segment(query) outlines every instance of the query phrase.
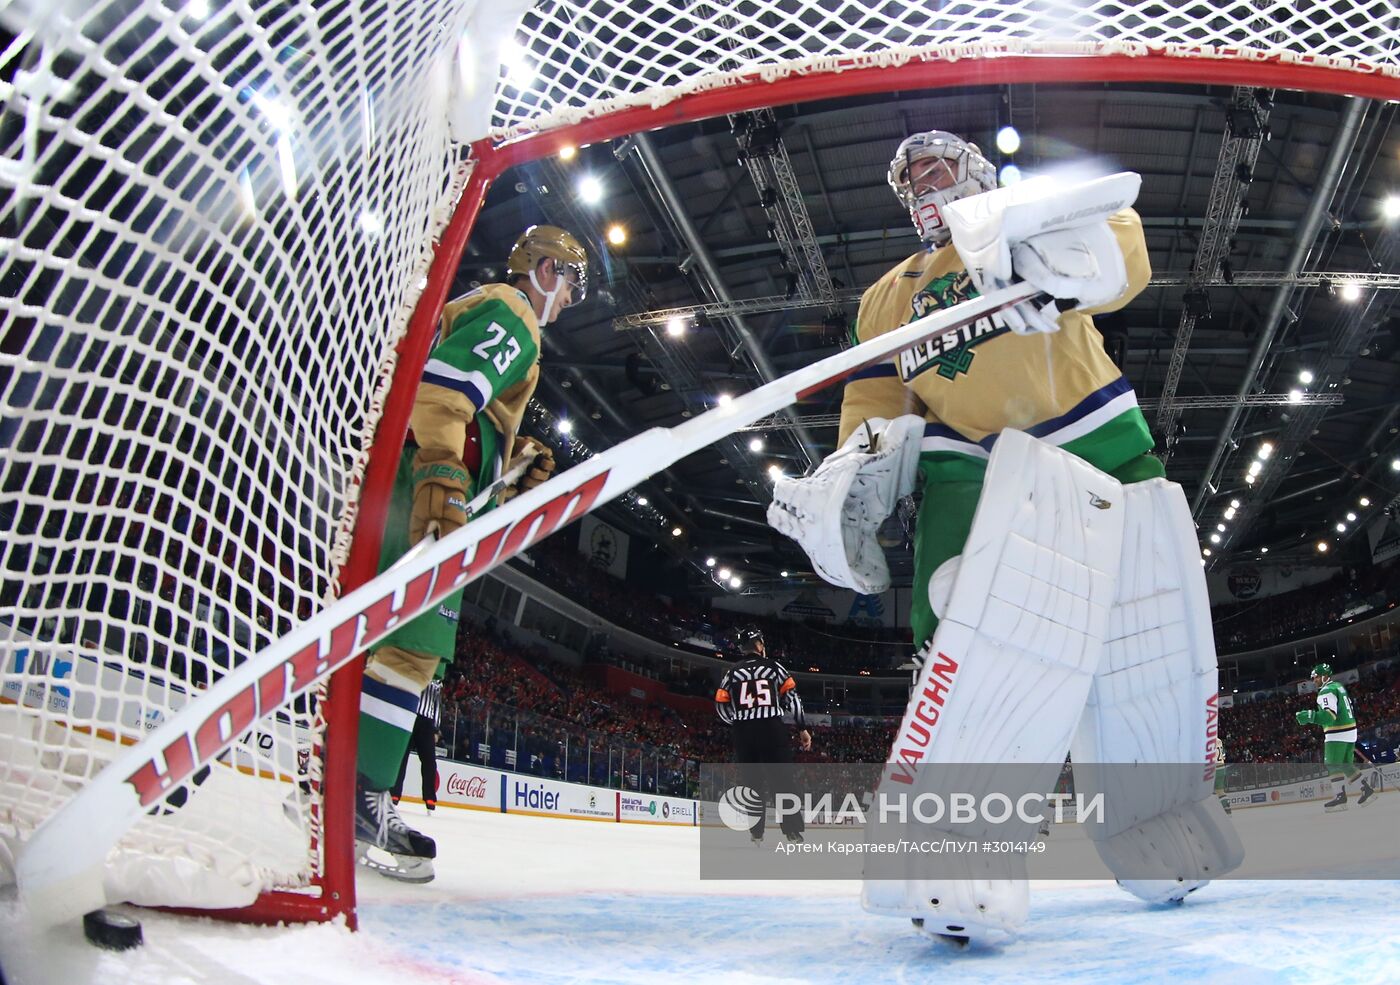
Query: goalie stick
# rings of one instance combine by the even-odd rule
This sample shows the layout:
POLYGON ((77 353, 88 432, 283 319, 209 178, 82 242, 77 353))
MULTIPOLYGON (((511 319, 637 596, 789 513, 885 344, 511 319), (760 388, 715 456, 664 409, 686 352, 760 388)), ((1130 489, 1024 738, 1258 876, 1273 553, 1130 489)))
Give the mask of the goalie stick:
POLYGON ((548 535, 635 487, 658 471, 735 431, 914 345, 940 337, 1037 295, 1035 287, 1019 282, 937 312, 784 376, 673 428, 651 428, 567 470, 407 557, 388 571, 347 594, 230 672, 139 742, 127 748, 35 831, 21 850, 15 867, 19 893, 37 923, 55 924, 105 906, 100 866, 112 847, 144 812, 209 764, 262 717, 293 700, 395 628, 548 535))

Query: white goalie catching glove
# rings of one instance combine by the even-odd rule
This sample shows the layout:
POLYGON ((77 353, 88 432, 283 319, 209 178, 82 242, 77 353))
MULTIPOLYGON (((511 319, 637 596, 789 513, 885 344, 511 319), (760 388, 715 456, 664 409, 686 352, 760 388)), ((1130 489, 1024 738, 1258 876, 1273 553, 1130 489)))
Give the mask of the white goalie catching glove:
POLYGON ((880 594, 891 585, 888 567, 876 534, 901 498, 913 492, 924 423, 923 417, 907 415, 891 420, 873 418, 863 424, 807 478, 779 477, 767 515, 770 526, 801 544, 819 575, 833 585, 851 588, 863 594, 880 594))
POLYGON ((1000 313, 1005 325, 1017 334, 1058 331, 1059 301, 1071 301, 1074 308, 1090 308, 1116 299, 1127 289, 1128 279, 1122 252, 1106 219, 1135 202, 1142 180, 1136 173, 1124 172, 1068 185, 1052 176, 1038 177, 948 204, 942 212, 954 245, 978 291, 984 294, 1011 283, 1014 275, 1049 294, 1053 300, 1045 304, 1026 302, 1000 313))

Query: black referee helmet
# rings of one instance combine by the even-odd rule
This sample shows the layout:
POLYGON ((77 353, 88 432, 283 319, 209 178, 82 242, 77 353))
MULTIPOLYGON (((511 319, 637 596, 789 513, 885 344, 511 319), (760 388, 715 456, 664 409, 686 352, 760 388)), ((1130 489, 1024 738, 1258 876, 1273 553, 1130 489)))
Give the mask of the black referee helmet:
POLYGON ((752 654, 757 653, 759 648, 764 645, 764 638, 761 630, 756 626, 750 624, 739 628, 736 632, 736 638, 740 652, 744 654, 752 654))

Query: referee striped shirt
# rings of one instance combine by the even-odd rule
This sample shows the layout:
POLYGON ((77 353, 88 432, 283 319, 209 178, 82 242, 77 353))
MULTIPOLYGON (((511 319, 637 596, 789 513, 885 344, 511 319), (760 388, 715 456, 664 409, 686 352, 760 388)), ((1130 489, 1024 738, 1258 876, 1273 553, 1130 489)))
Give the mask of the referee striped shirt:
POLYGON ((805 717, 794 679, 782 665, 768 658, 755 655, 748 657, 725 672, 715 695, 716 710, 720 719, 727 724, 791 715, 795 726, 805 727, 805 717))
POLYGON ((436 679, 431 681, 421 694, 417 710, 417 715, 431 720, 436 728, 440 725, 442 681, 436 679))

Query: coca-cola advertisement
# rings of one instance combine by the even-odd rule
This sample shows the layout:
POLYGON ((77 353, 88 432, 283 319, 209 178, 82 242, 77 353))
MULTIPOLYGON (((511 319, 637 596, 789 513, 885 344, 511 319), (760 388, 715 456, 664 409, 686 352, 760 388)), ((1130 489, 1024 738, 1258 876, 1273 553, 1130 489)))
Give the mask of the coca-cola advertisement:
POLYGON ((486 801, 489 795, 487 782, 486 778, 478 774, 463 774, 453 771, 447 775, 445 787, 446 793, 455 797, 478 802, 486 801))

